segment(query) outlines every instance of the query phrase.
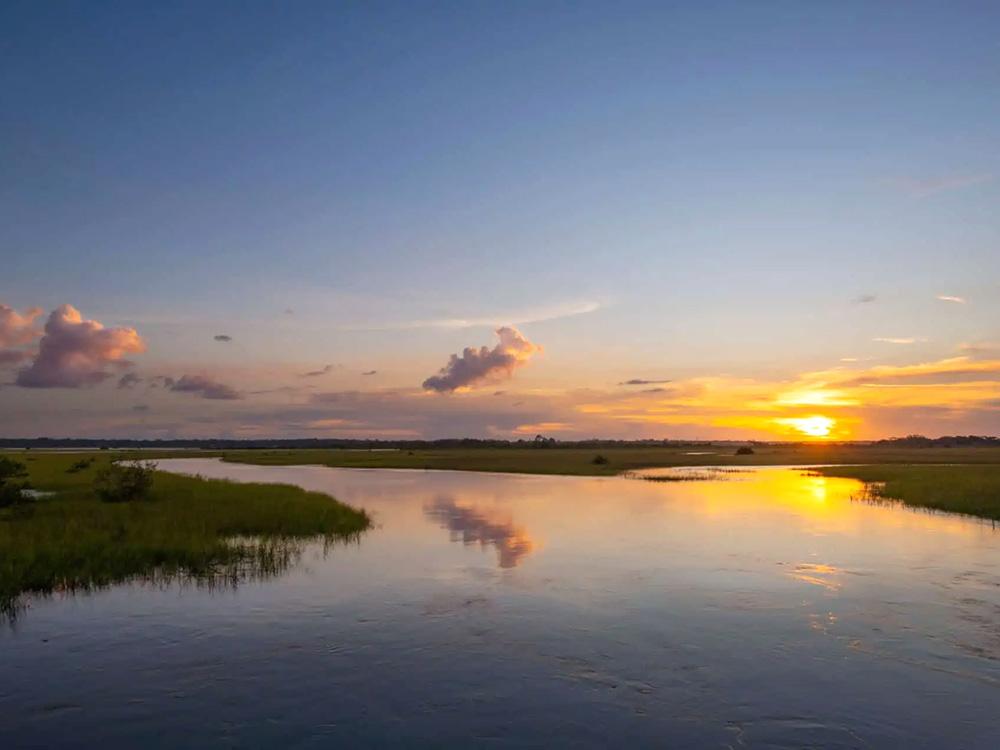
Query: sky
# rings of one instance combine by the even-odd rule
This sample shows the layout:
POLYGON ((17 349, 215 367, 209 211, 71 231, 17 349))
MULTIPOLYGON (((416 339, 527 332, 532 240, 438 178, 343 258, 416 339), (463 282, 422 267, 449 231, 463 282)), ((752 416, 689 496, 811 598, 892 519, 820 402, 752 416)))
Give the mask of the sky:
POLYGON ((1000 434, 1000 5, 988 2, 798 2, 45 3, 5 2, 0 12, 0 435, 7 437, 495 437, 868 440, 903 434, 1000 434))

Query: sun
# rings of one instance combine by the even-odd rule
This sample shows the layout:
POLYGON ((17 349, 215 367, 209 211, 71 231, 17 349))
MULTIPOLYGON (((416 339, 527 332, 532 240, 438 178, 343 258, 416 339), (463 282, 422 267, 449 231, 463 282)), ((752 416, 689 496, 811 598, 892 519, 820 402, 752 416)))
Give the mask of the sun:
POLYGON ((837 421, 826 416, 815 416, 791 418, 783 418, 775 420, 781 424, 788 426, 802 434, 810 437, 821 438, 829 437, 837 421))

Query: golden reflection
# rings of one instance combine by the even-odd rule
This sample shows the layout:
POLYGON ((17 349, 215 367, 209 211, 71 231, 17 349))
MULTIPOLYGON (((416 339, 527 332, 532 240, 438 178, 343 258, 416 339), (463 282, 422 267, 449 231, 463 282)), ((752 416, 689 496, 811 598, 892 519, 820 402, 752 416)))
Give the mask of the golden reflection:
POLYGON ((829 591, 839 591, 843 584, 838 580, 843 571, 833 566, 822 564, 800 563, 787 575, 796 580, 824 588, 829 591))
POLYGON ((816 502, 823 503, 827 502, 827 486, 826 477, 820 476, 815 477, 808 477, 805 481, 806 486, 816 502))
POLYGON ((730 476, 727 481, 705 481, 674 483, 642 483, 666 500, 683 495, 691 500, 684 505, 686 512, 712 519, 713 523, 723 526, 734 523, 764 525, 774 534, 774 516, 782 517, 782 528, 794 535, 804 533, 847 535, 853 537, 870 532, 872 525, 912 530, 925 529, 936 534, 951 533, 969 536, 982 534, 982 525, 959 516, 930 513, 919 509, 873 506, 856 500, 863 485, 855 479, 816 476, 802 468, 776 468, 760 467, 736 478, 730 476))
POLYGON ((523 528, 515 526, 510 519, 498 518, 488 511, 461 504, 451 497, 441 496, 424 506, 425 514, 451 532, 452 541, 460 541, 466 545, 478 543, 482 547, 493 545, 497 551, 499 568, 515 568, 524 557, 531 553, 535 547, 535 543, 523 528))

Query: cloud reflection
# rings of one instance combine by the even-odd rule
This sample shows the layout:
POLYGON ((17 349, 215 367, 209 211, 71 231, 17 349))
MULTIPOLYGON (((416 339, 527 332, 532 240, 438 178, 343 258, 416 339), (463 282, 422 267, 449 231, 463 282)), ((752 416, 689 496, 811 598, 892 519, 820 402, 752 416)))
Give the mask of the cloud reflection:
POLYGON ((452 541, 460 541, 465 545, 478 544, 482 547, 493 545, 497 551, 499 568, 512 568, 517 566, 523 558, 533 551, 535 544, 524 529, 517 527, 508 519, 499 519, 489 512, 462 505, 452 498, 445 496, 440 496, 423 507, 427 517, 439 523, 450 532, 452 541))

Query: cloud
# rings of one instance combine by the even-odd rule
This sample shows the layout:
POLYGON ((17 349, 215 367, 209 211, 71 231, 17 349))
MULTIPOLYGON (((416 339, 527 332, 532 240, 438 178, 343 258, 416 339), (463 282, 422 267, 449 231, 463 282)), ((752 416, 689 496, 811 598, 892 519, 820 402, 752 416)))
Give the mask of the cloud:
POLYGON ((948 295, 937 295, 936 298, 941 301, 960 304, 966 304, 966 299, 962 297, 958 296, 948 295))
POLYGON ((142 404, 131 406, 131 410, 135 412, 142 413, 148 412, 150 408, 148 405, 142 404))
POLYGON ((482 382, 504 377, 510 377, 515 369, 527 363, 533 354, 542 351, 540 347, 531 342, 513 327, 501 327, 495 331, 501 342, 491 349, 485 346, 478 349, 466 347, 461 355, 451 355, 449 361, 437 374, 426 379, 421 386, 425 389, 443 393, 449 393, 461 388, 470 387, 482 382))
POLYGON ((361 374, 364 376, 373 376, 377 374, 377 370, 369 370, 371 371, 366 371, 361 374))
POLYGON ((18 313, 15 309, 0 303, 0 348, 21 346, 32 342, 42 334, 34 325, 34 321, 44 312, 41 308, 30 308, 23 313, 18 313))
POLYGON ((218 334, 214 336, 214 340, 218 342, 232 342, 232 337, 226 334, 218 334))
POLYGON ((867 304, 875 302, 877 299, 877 295, 868 293, 869 294, 862 294, 858 296, 854 299, 854 304, 867 304))
POLYGON ((620 382, 618 385, 623 386, 633 386, 654 385, 670 383, 671 381, 668 379, 651 380, 647 379, 634 378, 632 379, 620 382))
POLYGON ((989 355, 987 356, 1000 355, 1000 342, 970 342, 963 343, 957 348, 964 353, 975 356, 989 355))
POLYGON ((306 378, 319 377, 330 373, 335 367, 334 365, 328 364, 320 369, 299 374, 299 377, 306 378))
POLYGON ((547 421, 534 423, 520 424, 514 429, 514 433, 521 435, 533 435, 542 434, 548 432, 561 432, 571 430, 573 425, 566 422, 547 421))
POLYGON ((928 178, 902 178, 893 181, 899 188, 915 197, 922 197, 990 182, 994 179, 991 173, 970 173, 928 178))
POLYGON ((461 504, 451 497, 443 496, 424 506, 424 511, 427 517, 437 522, 451 533, 453 541, 459 541, 465 545, 478 544, 483 548, 490 546, 496 547, 499 568, 513 568, 534 549, 535 543, 524 529, 516 526, 509 519, 497 516, 495 510, 472 507, 461 504))
POLYGON ((976 360, 963 356, 930 362, 899 366, 891 365, 876 366, 860 373, 841 373, 839 385, 850 386, 895 385, 912 383, 919 381, 936 385, 947 382, 969 378, 994 379, 1000 375, 1000 360, 976 360))
POLYGON ((143 381, 142 378, 135 373, 130 372, 123 375, 119 380, 117 386, 120 389, 129 389, 143 381))
POLYGON ((0 349, 0 367, 8 367, 14 365, 20 364, 25 361, 31 359, 35 353, 26 350, 8 349, 0 349))
POLYGON ((37 388, 76 388, 97 384, 113 376, 107 370, 111 367, 119 368, 132 366, 124 355, 145 352, 145 344, 134 328, 106 328, 97 321, 83 320, 79 311, 69 305, 62 305, 51 313, 46 324, 37 355, 31 365, 19 372, 16 382, 19 386, 37 388))
POLYGON ((912 337, 876 337, 871 340, 877 342, 884 343, 888 343, 896 345, 907 345, 916 343, 925 340, 912 337))
POLYGON ((167 382, 166 386, 173 392, 189 393, 194 394, 206 399, 215 400, 236 400, 242 398, 241 394, 235 389, 230 386, 217 381, 209 377, 200 375, 184 375, 175 381, 170 378, 165 378, 167 382))
POLYGON ((249 391, 250 395, 263 395, 280 393, 285 394, 293 394, 300 393, 304 390, 315 388, 315 386, 308 385, 304 386, 288 385, 249 391))
POLYGON ((478 327, 511 326, 551 321, 586 314, 600 310, 603 306, 595 300, 560 304, 547 307, 519 310, 510 310, 489 316, 480 316, 468 318, 442 318, 393 322, 377 325, 344 326, 341 330, 408 330, 426 328, 459 329, 478 327))

